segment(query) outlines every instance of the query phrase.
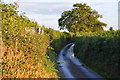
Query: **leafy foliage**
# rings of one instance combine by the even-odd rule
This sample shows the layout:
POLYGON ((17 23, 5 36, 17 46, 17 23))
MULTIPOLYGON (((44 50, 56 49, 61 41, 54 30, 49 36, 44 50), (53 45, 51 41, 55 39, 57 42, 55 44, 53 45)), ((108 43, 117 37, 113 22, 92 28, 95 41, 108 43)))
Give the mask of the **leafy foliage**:
POLYGON ((82 31, 86 32, 91 31, 93 32, 98 31, 103 31, 103 26, 107 26, 108 25, 104 23, 99 21, 99 18, 102 18, 102 15, 98 14, 98 12, 94 10, 92 10, 90 6, 87 6, 87 4, 78 3, 73 5, 74 9, 66 11, 63 12, 61 18, 58 20, 59 24, 60 30, 63 29, 64 31, 65 27, 69 32, 74 32, 74 33, 82 31))
POLYGON ((120 62, 120 35, 120 31, 115 31, 113 30, 109 31, 105 31, 101 33, 97 32, 93 32, 98 30, 99 28, 102 32, 102 26, 106 26, 107 25, 103 23, 98 20, 99 17, 102 17, 96 11, 92 11, 90 7, 85 4, 75 4, 74 6, 75 8, 71 11, 67 11, 62 14, 62 18, 58 20, 61 22, 59 24, 61 29, 67 28, 70 32, 61 32, 50 29, 45 28, 45 33, 44 35, 34 34, 29 34, 25 32, 25 28, 32 27, 41 27, 35 22, 31 21, 26 17, 23 15, 18 15, 17 7, 19 6, 15 3, 14 5, 12 4, 8 4, 0 3, 2 6, 2 35, 3 39, 2 58, 2 66, 3 78, 58 78, 58 70, 56 70, 56 64, 57 56, 62 48, 67 44, 71 42, 75 42, 75 55, 81 60, 87 64, 93 69, 97 72, 106 77, 119 77, 120 75, 120 68, 119 70, 120 62), (76 24, 68 23, 73 20, 73 23, 75 23, 75 20, 80 19, 90 24, 85 24, 85 22, 80 21, 80 23, 76 24), (85 32, 79 32, 85 30, 86 32, 85 32), (88 14, 87 11, 91 11, 88 14), (87 15, 82 15, 84 13, 87 15), (74 26, 73 28, 70 26, 74 26), (90 28, 94 27, 94 29, 90 28), (87 31, 91 31, 92 32, 88 32, 87 31), (76 14, 79 14, 79 16, 77 15, 76 14), (85 18, 88 17, 89 15, 89 18, 85 18), (74 11, 75 14, 73 14, 74 11), (86 10, 81 10, 84 9, 86 10), (66 18, 69 17, 68 19, 66 18), (94 22, 89 22, 92 21, 94 22))
POLYGON ((54 52, 55 51, 49 51, 51 47, 50 46, 50 37, 46 34, 42 35, 38 34, 30 34, 25 31, 25 28, 34 27, 41 27, 35 22, 31 21, 26 17, 23 15, 18 15, 17 6, 17 4, 5 4, 1 2, 0 4, 2 7, 2 37, 3 42, 2 55, 2 71, 3 73, 2 78, 58 78, 58 70, 56 69, 56 65, 54 61, 51 60, 52 56, 47 55, 50 54, 51 54, 55 57, 56 57, 54 60, 57 58, 56 55, 54 52))
POLYGON ((63 32, 56 31, 52 29, 47 29, 46 27, 45 31, 48 35, 49 33, 50 39, 51 41, 52 39, 51 47, 53 47, 55 52, 58 54, 59 54, 61 49, 70 42, 70 37, 74 36, 73 35, 73 33, 63 32))
POLYGON ((120 30, 116 31, 108 31, 100 33, 91 33, 89 36, 87 33, 75 35, 76 36, 72 37, 72 41, 75 42, 75 55, 81 60, 85 63, 91 68, 103 76, 107 78, 120 78, 119 75, 120 77, 120 68, 119 70, 120 62, 120 30))
POLYGON ((1 2, 1 4, 0 2, 2 9, 1 7, 2 11, 1 13, 2 15, 2 30, 3 28, 2 33, 3 37, 3 41, 7 39, 15 41, 17 41, 15 39, 17 38, 15 37, 22 35, 22 33, 25 33, 25 28, 28 27, 39 27, 37 23, 29 20, 28 18, 23 15, 18 15, 18 10, 17 12, 18 5, 16 3, 12 4, 5 4, 1 2))

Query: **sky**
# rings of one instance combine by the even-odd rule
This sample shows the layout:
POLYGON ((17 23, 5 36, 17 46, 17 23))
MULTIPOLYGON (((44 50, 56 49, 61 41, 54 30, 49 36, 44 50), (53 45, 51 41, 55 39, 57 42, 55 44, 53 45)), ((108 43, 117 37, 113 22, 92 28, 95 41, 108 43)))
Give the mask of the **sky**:
POLYGON ((48 28, 52 28, 56 30, 59 30, 58 25, 58 20, 61 16, 61 13, 65 11, 70 10, 73 8, 73 4, 78 3, 87 3, 87 5, 91 6, 93 10, 97 10, 103 17, 104 18, 100 19, 101 21, 106 23, 107 24, 109 25, 105 28, 103 29, 108 30, 109 30, 109 27, 113 27, 114 30, 117 30, 118 28, 118 1, 120 0, 1 0, 8 4, 11 3, 16 2, 20 5, 19 6, 18 10, 26 13, 25 15, 30 19, 34 21, 38 22, 39 25, 43 25, 48 28))

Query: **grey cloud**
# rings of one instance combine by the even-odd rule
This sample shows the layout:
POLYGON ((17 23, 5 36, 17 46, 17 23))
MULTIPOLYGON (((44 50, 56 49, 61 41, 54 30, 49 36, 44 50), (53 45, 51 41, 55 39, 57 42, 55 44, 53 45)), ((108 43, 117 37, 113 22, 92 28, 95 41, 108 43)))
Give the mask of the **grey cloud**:
POLYGON ((70 3, 42 3, 38 2, 40 3, 34 2, 35 3, 29 2, 25 3, 20 3, 20 7, 19 10, 23 10, 21 11, 26 12, 30 14, 60 14, 64 11, 68 9, 71 9, 72 8, 72 4, 70 3))
MULTIPOLYGON (((35 2, 28 2, 24 3, 20 3, 20 7, 19 10, 27 13, 25 14, 30 16, 27 17, 31 17, 29 18, 34 19, 39 22, 41 23, 39 24, 45 24, 47 26, 52 26, 56 25, 57 27, 57 21, 63 11, 69 10, 73 9, 72 8, 73 3, 52 3, 48 2, 50 3, 45 2, 47 3, 35 2), (31 16, 34 15, 36 16, 31 16)), ((106 22, 108 24, 110 25, 108 26, 114 26, 118 23, 115 23, 117 19, 117 15, 116 14, 118 10, 117 7, 117 3, 108 2, 102 3, 103 2, 99 3, 98 2, 96 3, 87 3, 90 7, 91 5, 93 10, 94 9, 98 11, 102 16, 103 14, 103 18, 102 20, 106 22)))

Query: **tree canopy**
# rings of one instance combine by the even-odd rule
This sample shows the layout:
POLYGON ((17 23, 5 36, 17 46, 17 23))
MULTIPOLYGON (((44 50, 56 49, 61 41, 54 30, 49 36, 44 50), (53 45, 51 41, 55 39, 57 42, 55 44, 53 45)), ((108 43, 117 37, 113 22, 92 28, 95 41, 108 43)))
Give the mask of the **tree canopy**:
POLYGON ((93 9, 85 3, 77 3, 73 5, 74 8, 72 10, 64 11, 61 16, 61 17, 58 21, 60 30, 62 30, 66 29, 70 32, 74 32, 74 33, 82 31, 88 32, 89 31, 93 32, 98 31, 103 31, 103 27, 107 26, 108 25, 104 23, 99 20, 99 18, 102 18, 102 15, 98 14, 99 13, 95 10, 91 10, 93 9))

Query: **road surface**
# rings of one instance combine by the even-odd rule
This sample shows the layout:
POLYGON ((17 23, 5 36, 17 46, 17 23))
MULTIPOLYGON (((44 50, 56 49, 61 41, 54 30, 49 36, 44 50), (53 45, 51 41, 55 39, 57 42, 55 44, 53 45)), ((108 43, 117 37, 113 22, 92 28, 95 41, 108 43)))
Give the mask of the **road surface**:
POLYGON ((57 62, 58 62, 58 64, 59 70, 61 74, 61 78, 72 78, 70 79, 74 80, 72 79, 77 80, 75 79, 80 80, 81 79, 82 80, 86 79, 87 80, 93 80, 97 79, 102 80, 106 80, 106 79, 102 77, 95 72, 91 70, 84 64, 74 56, 74 50, 73 52, 74 46, 75 45, 71 43, 67 45, 61 50, 61 51, 59 55, 59 58, 57 62))

